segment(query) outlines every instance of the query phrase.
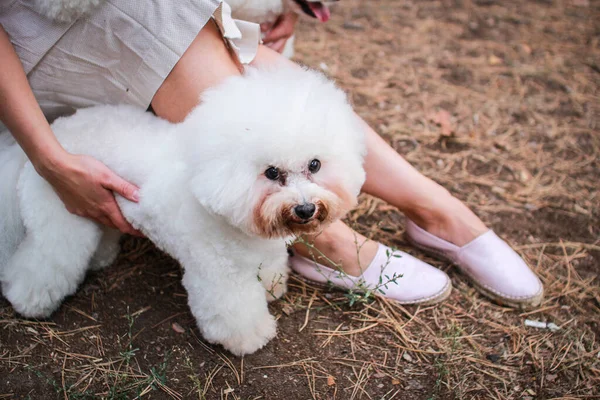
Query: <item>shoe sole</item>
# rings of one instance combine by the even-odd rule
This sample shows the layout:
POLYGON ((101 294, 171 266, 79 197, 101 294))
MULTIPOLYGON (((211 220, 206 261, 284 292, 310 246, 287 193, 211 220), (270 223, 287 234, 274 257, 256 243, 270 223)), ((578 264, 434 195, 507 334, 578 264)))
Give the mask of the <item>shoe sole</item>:
POLYGON ((486 297, 501 305, 523 310, 534 308, 540 305, 544 297, 544 292, 543 288, 534 296, 520 300, 508 298, 502 296, 488 289, 477 281, 477 280, 453 261, 441 253, 426 246, 421 245, 415 242, 409 235, 405 234, 405 239, 414 247, 436 258, 449 263, 458 267, 458 271, 464 276, 468 278, 477 290, 486 297))
MULTIPOLYGON (((430 297, 421 300, 409 301, 401 301, 390 298, 378 293, 374 293, 375 296, 384 297, 389 300, 404 305, 422 305, 424 306, 437 304, 442 302, 448 298, 452 291, 452 284, 449 279, 447 285, 438 293, 430 297)), ((343 292, 348 292, 348 290, 337 286, 318 282, 305 278, 294 270, 294 275, 299 279, 307 284, 312 285, 325 290, 333 290, 343 292)))

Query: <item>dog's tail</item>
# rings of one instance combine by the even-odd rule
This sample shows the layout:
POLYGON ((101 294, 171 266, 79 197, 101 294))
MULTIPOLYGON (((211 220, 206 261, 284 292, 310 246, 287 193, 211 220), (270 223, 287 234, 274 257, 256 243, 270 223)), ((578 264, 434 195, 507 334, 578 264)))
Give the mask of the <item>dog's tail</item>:
POLYGON ((24 226, 19 210, 17 192, 17 182, 21 171, 27 159, 21 148, 17 145, 11 134, 7 131, 0 131, 0 272, 8 260, 16 250, 18 245, 23 239, 25 232, 24 226))

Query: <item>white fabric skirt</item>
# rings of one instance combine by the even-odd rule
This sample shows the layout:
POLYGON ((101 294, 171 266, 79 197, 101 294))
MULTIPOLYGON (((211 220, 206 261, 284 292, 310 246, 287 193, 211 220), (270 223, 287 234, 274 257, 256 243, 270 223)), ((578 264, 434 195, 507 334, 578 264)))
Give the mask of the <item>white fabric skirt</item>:
POLYGON ((156 92, 172 69, 206 23, 213 18, 243 64, 248 63, 254 58, 260 38, 259 25, 232 19, 229 6, 220 0, 105 0, 87 16, 65 23, 53 21, 35 11, 31 0, 1 0, 0 5, 0 23, 7 32, 20 58, 34 93, 43 111, 49 120, 73 113, 76 109, 101 104, 131 104, 147 108, 156 92))

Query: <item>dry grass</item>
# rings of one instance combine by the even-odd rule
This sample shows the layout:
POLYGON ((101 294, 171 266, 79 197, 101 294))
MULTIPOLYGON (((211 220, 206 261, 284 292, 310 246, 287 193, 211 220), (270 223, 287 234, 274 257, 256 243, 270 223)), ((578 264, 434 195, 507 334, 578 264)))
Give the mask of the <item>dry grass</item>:
MULTIPOLYGON (((488 0, 443 1, 345 0, 326 27, 306 22, 299 35, 298 59, 314 67, 323 68, 350 92, 358 112, 419 170, 441 183, 469 205, 519 251, 545 282, 546 300, 536 311, 520 312, 491 304, 448 265, 412 252, 450 273, 456 288, 448 301, 438 307, 405 307, 380 299, 370 304, 350 308, 340 292, 327 292, 293 279, 286 299, 272 307, 280 322, 279 336, 261 352, 241 360, 201 341, 188 310, 177 266, 145 241, 128 239, 117 265, 89 279, 49 322, 19 320, 4 300, 0 304, 0 398, 59 398, 290 399, 471 399, 571 399, 600 397, 600 302, 599 167, 600 3, 594 0, 511 2, 488 0), (525 319, 553 322, 561 328, 556 332, 524 326, 525 319)), ((396 209, 366 195, 348 219, 358 231, 408 251, 402 237, 404 221, 396 209)))

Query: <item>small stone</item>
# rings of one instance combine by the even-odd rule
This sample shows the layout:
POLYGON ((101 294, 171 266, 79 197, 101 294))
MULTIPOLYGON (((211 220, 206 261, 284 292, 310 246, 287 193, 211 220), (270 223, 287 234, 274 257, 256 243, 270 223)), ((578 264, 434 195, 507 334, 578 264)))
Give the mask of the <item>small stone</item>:
POLYGON ((365 29, 363 25, 359 23, 350 21, 347 21, 343 23, 342 27, 347 30, 364 31, 365 29))
POLYGON ((413 360, 413 358, 406 352, 404 352, 402 356, 403 359, 409 362, 412 362, 413 360))
POLYGON ((172 329, 177 333, 181 333, 180 334, 185 332, 185 330, 181 325, 176 322, 175 321, 172 325, 172 329))
POLYGON ((493 363, 497 363, 500 359, 500 356, 497 354, 487 354, 485 358, 493 363))
POLYGON ((528 55, 530 55, 532 52, 532 50, 530 46, 526 44, 521 44, 521 50, 528 55))

